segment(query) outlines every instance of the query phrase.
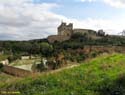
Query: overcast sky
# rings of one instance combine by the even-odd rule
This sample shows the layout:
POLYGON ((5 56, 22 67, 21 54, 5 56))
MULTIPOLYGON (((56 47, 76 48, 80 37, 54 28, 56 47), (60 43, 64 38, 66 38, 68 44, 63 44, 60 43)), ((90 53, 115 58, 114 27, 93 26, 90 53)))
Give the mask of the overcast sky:
POLYGON ((82 28, 98 30, 99 29, 103 29, 109 34, 116 34, 120 32, 124 29, 125 29, 125 0, 0 0, 0 40, 22 40, 37 39, 46 37, 49 35, 53 35, 57 33, 57 26, 62 22, 60 21, 70 22, 74 23, 74 28, 82 28))

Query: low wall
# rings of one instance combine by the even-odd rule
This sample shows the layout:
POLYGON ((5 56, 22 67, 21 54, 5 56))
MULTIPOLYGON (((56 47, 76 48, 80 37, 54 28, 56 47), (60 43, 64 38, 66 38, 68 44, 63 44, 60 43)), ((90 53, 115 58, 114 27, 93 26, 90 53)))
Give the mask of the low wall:
POLYGON ((83 52, 90 53, 92 51, 100 51, 105 52, 103 51, 111 53, 113 52, 116 52, 125 53, 125 46, 84 46, 83 52))
POLYGON ((32 74, 32 72, 18 68, 17 68, 10 66, 4 65, 3 69, 3 73, 4 72, 8 74, 13 75, 19 77, 24 77, 32 74))

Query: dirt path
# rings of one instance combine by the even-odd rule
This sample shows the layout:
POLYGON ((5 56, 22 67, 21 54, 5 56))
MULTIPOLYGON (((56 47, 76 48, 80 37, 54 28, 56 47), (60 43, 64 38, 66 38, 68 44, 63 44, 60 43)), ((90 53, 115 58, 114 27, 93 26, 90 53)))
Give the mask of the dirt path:
POLYGON ((59 72, 63 70, 68 69, 79 66, 81 64, 72 64, 74 65, 69 65, 55 70, 53 70, 47 73, 54 73, 59 72))
POLYGON ((43 75, 47 75, 57 73, 67 69, 73 68, 79 66, 81 64, 76 63, 78 64, 71 64, 64 67, 59 68, 59 69, 47 71, 48 72, 35 73, 32 74, 34 75, 31 75, 34 79, 38 77, 39 76, 43 75))

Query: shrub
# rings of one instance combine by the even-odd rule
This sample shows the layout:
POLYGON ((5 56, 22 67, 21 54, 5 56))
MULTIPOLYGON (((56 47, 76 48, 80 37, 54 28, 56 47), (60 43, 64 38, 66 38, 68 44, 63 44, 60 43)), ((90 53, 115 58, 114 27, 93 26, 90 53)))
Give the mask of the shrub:
POLYGON ((8 57, 9 62, 11 62, 21 58, 21 55, 17 54, 13 55, 8 57))
POLYGON ((48 60, 47 63, 47 64, 49 67, 49 69, 56 69, 57 68, 56 64, 57 63, 52 60, 48 60))
POLYGON ((104 81, 99 84, 97 84, 99 85, 95 87, 98 87, 97 90, 100 94, 101 95, 125 95, 125 76, 123 75, 124 76, 119 76, 116 80, 112 80, 108 78, 105 78, 104 81))
POLYGON ((42 63, 44 62, 40 62, 38 63, 34 63, 32 66, 32 70, 35 72, 39 72, 46 71, 48 68, 42 63))
POLYGON ((85 60, 85 58, 86 58, 84 54, 80 55, 78 55, 77 54, 76 59, 78 63, 85 60))
POLYGON ((94 51, 92 53, 91 51, 90 57, 94 58, 95 57, 98 55, 98 52, 94 51))
POLYGON ((4 64, 0 63, 0 73, 3 69, 3 65, 4 64))

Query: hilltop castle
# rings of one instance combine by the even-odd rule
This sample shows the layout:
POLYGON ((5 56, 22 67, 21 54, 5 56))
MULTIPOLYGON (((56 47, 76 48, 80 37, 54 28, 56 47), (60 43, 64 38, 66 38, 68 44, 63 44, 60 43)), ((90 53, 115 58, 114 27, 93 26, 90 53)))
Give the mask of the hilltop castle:
MULTIPOLYGON (((73 23, 69 23, 68 25, 64 22, 62 22, 61 25, 59 25, 58 29, 57 27, 58 34, 56 35, 52 35, 47 38, 50 43, 53 43, 57 41, 58 42, 60 42, 65 41, 70 39, 73 34, 78 33, 86 34, 88 37, 92 37, 92 38, 96 36, 97 36, 97 35, 96 31, 88 29, 73 29, 73 23)), ((99 31, 100 34, 104 34, 104 32, 103 31, 99 31)))

